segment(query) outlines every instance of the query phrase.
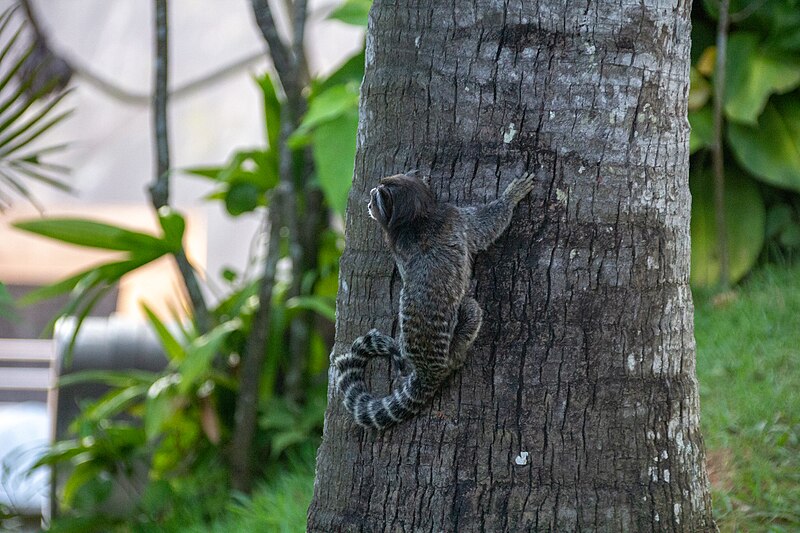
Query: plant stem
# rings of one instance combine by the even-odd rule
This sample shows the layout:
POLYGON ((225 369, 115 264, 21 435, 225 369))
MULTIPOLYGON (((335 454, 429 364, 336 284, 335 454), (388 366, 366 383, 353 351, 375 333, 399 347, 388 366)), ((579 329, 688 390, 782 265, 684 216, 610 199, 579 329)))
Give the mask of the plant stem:
POLYGON ((280 231, 280 213, 281 193, 277 190, 272 203, 264 219, 265 225, 269 225, 269 233, 264 244, 264 269, 258 291, 259 307, 253 320, 253 325, 245 346, 240 371, 239 392, 235 410, 234 420, 235 426, 232 438, 231 451, 231 483, 233 488, 242 492, 249 493, 252 487, 252 443, 257 421, 259 390, 261 371, 266 355, 266 343, 271 320, 271 301, 277 262, 279 257, 280 231))
POLYGON ((729 18, 729 0, 720 0, 716 42, 716 55, 714 87, 712 164, 714 177, 714 202, 717 244, 717 248, 720 264, 720 288, 726 288, 729 284, 730 279, 726 221, 725 216, 725 183, 722 133, 724 122, 724 116, 723 112, 725 89, 725 68, 729 18))
MULTIPOLYGON (((154 109, 153 123, 156 158, 156 175, 149 188, 152 204, 156 211, 169 206, 169 176, 170 162, 167 112, 169 95, 168 90, 168 23, 167 0, 155 0, 155 75, 153 105, 154 109)), ((209 331, 211 324, 209 313, 196 275, 182 247, 174 256, 188 293, 193 308, 195 320, 201 332, 209 331)))

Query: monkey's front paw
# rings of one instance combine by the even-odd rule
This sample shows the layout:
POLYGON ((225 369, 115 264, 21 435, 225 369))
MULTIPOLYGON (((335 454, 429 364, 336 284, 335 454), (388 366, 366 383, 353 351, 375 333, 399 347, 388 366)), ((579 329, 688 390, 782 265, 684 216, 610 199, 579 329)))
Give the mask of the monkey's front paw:
POLYGON ((513 180, 508 186, 504 194, 516 203, 525 197, 533 188, 535 184, 533 173, 527 173, 521 177, 513 180))

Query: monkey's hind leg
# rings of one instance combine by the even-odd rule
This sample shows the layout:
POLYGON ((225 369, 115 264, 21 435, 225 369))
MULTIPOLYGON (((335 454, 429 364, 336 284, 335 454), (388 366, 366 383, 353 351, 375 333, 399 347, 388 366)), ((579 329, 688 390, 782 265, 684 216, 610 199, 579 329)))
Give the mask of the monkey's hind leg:
POLYGON ((476 338, 482 325, 482 310, 476 300, 470 297, 465 297, 462 301, 458 311, 458 320, 454 332, 451 344, 450 351, 451 362, 450 366, 453 371, 463 366, 466 356, 468 350, 476 338))

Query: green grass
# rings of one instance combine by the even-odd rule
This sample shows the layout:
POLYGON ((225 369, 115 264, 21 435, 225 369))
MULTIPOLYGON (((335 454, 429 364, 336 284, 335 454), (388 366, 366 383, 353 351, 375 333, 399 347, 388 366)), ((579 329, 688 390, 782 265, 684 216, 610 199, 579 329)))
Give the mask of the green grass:
POLYGON ((697 367, 701 395, 702 421, 714 491, 715 515, 722 531, 800 531, 800 268, 767 267, 752 274, 746 283, 725 297, 712 298, 695 294, 696 311, 697 367))
POLYGON ((209 525, 182 528, 182 533, 229 533, 233 532, 296 533, 305 532, 306 514, 313 492, 315 451, 313 446, 308 446, 292 458, 285 467, 275 472, 273 476, 256 487, 250 497, 242 496, 232 504, 222 518, 209 525))

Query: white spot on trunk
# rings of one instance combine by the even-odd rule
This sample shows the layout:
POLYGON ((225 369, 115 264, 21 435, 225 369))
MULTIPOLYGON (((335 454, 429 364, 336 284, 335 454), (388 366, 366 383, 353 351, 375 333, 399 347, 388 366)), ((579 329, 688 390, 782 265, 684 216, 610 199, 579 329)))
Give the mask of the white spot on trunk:
POLYGON ((652 482, 653 480, 654 482, 658 480, 658 472, 657 467, 653 466, 649 466, 651 467, 648 467, 648 474, 652 482))
POLYGON ((593 44, 587 43, 586 44, 585 50, 588 55, 592 55, 595 53, 596 49, 596 48, 593 44))
POLYGON ((417 36, 414 41, 416 49, 417 48, 419 48, 420 44, 420 40, 421 36, 417 36))
POLYGON ((668 469, 664 469, 663 472, 663 476, 664 480, 666 483, 670 483, 670 472, 668 469))
POLYGON ((556 115, 554 111, 551 110, 549 113, 549 119, 554 119, 556 115))
POLYGON ((556 191, 556 199, 559 203, 566 204, 567 202, 568 197, 568 193, 565 191, 561 189, 557 188, 556 191))
POLYGON ((673 507, 674 517, 676 523, 680 525, 681 504, 679 503, 675 503, 673 507))
POLYGON ((627 358, 627 367, 629 372, 633 372, 635 369, 635 358, 633 354, 629 354, 627 358))
POLYGON ((528 461, 529 452, 525 451, 521 451, 518 456, 515 457, 514 461, 516 465, 522 466, 527 465, 528 461))
POLYGON ((664 459, 668 459, 669 455, 667 450, 663 450, 661 453, 661 458, 664 459))
POLYGON ((587 169, 582 165, 581 165, 578 170, 578 173, 581 174, 587 169))
POLYGON ((503 138, 504 143, 507 144, 511 143, 517 133, 517 129, 516 128, 515 123, 511 122, 507 129, 504 133, 503 138))
POLYGON ((657 524, 660 520, 660 517, 658 513, 656 512, 654 515, 654 520, 657 524))
POLYGON ((655 440, 655 434, 652 430, 648 430, 646 434, 648 439, 651 440, 655 440))

